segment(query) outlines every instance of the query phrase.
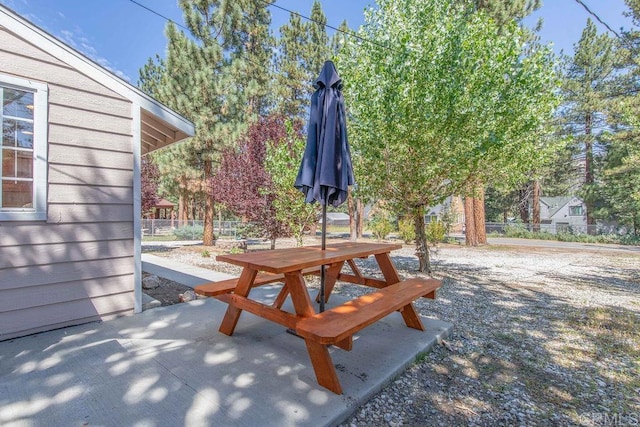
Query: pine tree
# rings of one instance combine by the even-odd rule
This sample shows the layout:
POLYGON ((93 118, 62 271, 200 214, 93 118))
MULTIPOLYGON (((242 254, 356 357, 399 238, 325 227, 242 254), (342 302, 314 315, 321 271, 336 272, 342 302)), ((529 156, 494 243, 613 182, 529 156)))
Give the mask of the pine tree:
POLYGON ((308 78, 309 98, 314 90, 313 86, 325 62, 331 59, 332 55, 326 30, 327 19, 318 0, 314 0, 310 16, 311 20, 306 23, 306 28, 308 36, 308 42, 305 46, 303 57, 304 65, 308 78))
POLYGON ((567 61, 563 89, 565 102, 563 118, 566 131, 573 136, 575 143, 574 148, 574 156, 583 172, 580 181, 581 189, 580 193, 584 199, 586 207, 587 225, 590 232, 594 232, 597 191, 595 162, 603 147, 598 137, 606 125, 606 100, 609 88, 614 76, 614 68, 617 58, 614 47, 614 41, 606 34, 597 35, 597 29, 592 20, 588 19, 579 42, 575 46, 574 56, 567 61))
MULTIPOLYGON (((474 246, 487 243, 485 222, 486 220, 484 195, 485 189, 485 182, 479 177, 469 182, 467 186, 464 205, 465 213, 465 223, 466 233, 465 242, 467 245, 474 246)), ((476 9, 488 14, 497 24, 497 31, 501 33, 504 27, 514 21, 520 21, 541 6, 541 0, 472 0, 476 9)), ((532 42, 536 38, 529 32, 524 33, 532 42)), ((534 201, 534 204, 540 202, 534 201)), ((523 206, 522 201, 520 206, 523 206)))
POLYGON ((475 5, 478 10, 484 10, 495 20, 499 27, 501 27, 514 20, 520 21, 542 6, 542 0, 473 0, 475 5))
POLYGON ((276 87, 275 87, 277 110, 286 117, 299 118, 304 118, 308 108, 308 85, 307 76, 303 64, 303 50, 307 42, 306 29, 298 15, 291 13, 289 22, 280 28, 280 50, 276 60, 276 87))
POLYGON ((269 32, 270 16, 265 3, 258 0, 179 0, 189 34, 179 31, 174 23, 168 23, 166 31, 168 41, 167 56, 164 63, 150 60, 141 73, 142 86, 146 86, 160 100, 193 121, 196 126, 196 135, 178 148, 167 154, 167 158, 179 165, 179 172, 174 176, 178 181, 182 200, 194 195, 204 202, 204 227, 203 244, 212 245, 215 240, 213 229, 214 207, 211 183, 220 152, 240 135, 252 118, 268 108, 268 83, 271 78, 269 71, 272 40, 269 32))
POLYGON ((638 78, 640 74, 640 0, 629 0, 625 2, 630 10, 625 14, 632 19, 633 27, 622 32, 622 38, 618 46, 618 63, 616 67, 618 72, 607 103, 607 117, 611 130, 602 136, 607 148, 602 164, 602 170, 598 180, 600 187, 599 191, 604 201, 597 214, 600 218, 618 223, 621 231, 625 231, 637 241, 640 237, 640 121, 637 114, 640 109, 640 99, 638 87, 638 78))

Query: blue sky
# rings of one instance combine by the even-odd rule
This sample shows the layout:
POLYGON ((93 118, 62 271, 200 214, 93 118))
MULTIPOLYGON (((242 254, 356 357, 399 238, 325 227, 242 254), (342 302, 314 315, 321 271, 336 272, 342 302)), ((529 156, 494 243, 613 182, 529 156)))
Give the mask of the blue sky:
MULTIPOLYGON (((164 35, 165 20, 128 0, 0 0, 0 2, 131 83, 136 84, 138 77, 138 69, 151 57, 158 53, 163 57, 166 46, 166 39, 164 35)), ((524 22, 532 27, 540 16, 545 22, 541 34, 544 41, 554 43, 554 48, 558 53, 561 49, 571 54, 573 44, 577 42, 589 15, 576 0, 543 0, 543 7, 524 22)), ((354 29, 364 22, 363 10, 368 6, 374 4, 373 0, 320 0, 330 25, 337 27, 345 18, 354 29)), ((632 25, 622 14, 626 9, 623 0, 582 0, 615 30, 632 25)), ((134 0, 181 24, 182 18, 176 0, 134 0)), ((313 0, 276 0, 277 5, 309 16, 313 0)), ((287 21, 290 16, 287 12, 271 7, 274 30, 287 21)), ((604 27, 598 24, 600 31, 605 31, 604 27)))

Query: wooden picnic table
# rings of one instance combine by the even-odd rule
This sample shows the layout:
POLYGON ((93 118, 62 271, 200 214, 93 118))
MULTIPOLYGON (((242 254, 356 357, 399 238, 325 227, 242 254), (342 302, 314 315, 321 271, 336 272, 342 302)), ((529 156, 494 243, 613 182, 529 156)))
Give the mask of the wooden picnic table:
POLYGON ((338 394, 343 392, 326 345, 335 345, 346 350, 351 350, 353 334, 394 311, 400 311, 407 326, 419 330, 425 330, 412 302, 419 297, 435 298, 435 293, 442 282, 432 279, 409 279, 402 282, 390 257, 390 251, 401 249, 401 245, 384 243, 365 243, 348 242, 327 245, 325 251, 319 246, 310 246, 216 256, 218 260, 244 267, 239 278, 205 284, 195 287, 196 293, 215 297, 229 304, 219 329, 223 334, 232 335, 243 309, 293 330, 304 339, 319 384, 338 394), (380 289, 317 314, 304 280, 305 275, 318 274, 324 264, 325 270, 326 301, 338 280, 380 289), (271 305, 250 299, 249 295, 251 288, 273 282, 283 282, 284 286, 271 305), (354 260, 374 255, 384 279, 365 277, 359 270, 354 260), (295 313, 283 310, 282 306, 290 295, 295 313), (351 272, 341 272, 345 262, 349 265, 351 272))

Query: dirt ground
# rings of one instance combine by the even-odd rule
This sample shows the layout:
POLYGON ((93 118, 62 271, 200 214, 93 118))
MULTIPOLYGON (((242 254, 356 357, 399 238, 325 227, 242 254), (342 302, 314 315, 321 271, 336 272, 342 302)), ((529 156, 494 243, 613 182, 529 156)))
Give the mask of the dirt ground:
MULTIPOLYGON (((192 289, 185 285, 160 277, 160 286, 154 289, 144 289, 143 292, 153 298, 159 301, 162 306, 166 306, 180 303, 179 296, 183 293, 192 289)), ((143 276, 149 276, 146 272, 143 276)))

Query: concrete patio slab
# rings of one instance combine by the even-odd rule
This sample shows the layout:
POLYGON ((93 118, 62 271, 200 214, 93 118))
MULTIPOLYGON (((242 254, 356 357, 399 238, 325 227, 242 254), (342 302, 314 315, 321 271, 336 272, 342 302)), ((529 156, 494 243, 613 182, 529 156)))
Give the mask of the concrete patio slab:
MULTIPOLYGON (((318 426, 339 424, 437 342, 451 333, 452 325, 435 319, 423 318, 427 332, 421 332, 405 327, 400 313, 394 313, 362 331, 354 337, 353 351, 347 352, 334 347, 330 349, 345 394, 337 395, 318 385, 303 340, 286 332, 285 328, 244 312, 232 337, 219 333, 218 328, 227 305, 211 298, 147 310, 142 313, 99 323, 92 323, 0 342, 0 426, 124 426, 318 426)), ((226 279, 229 275, 179 263, 166 258, 143 253, 143 270, 191 286, 205 282, 226 279)), ((280 288, 279 284, 252 289, 252 297, 266 302, 274 300, 280 288)), ((343 303, 345 299, 336 293, 327 307, 343 303)))
MULTIPOLYGON (((336 395, 317 384, 303 340, 286 332, 282 327, 243 312, 233 337, 220 334, 217 330, 227 305, 213 299, 205 299, 149 310, 137 315, 62 329, 7 341, 0 342, 0 426, 83 426, 179 426, 317 426, 338 424, 442 338, 450 334, 452 326, 446 322, 424 318, 426 333, 404 327, 401 315, 396 312, 357 334, 351 353, 332 347, 331 354, 344 390, 344 395, 336 395)), ((251 294, 266 301, 276 296, 279 286, 255 289, 251 294)), ((331 305, 343 302, 339 295, 334 295, 331 305)))

